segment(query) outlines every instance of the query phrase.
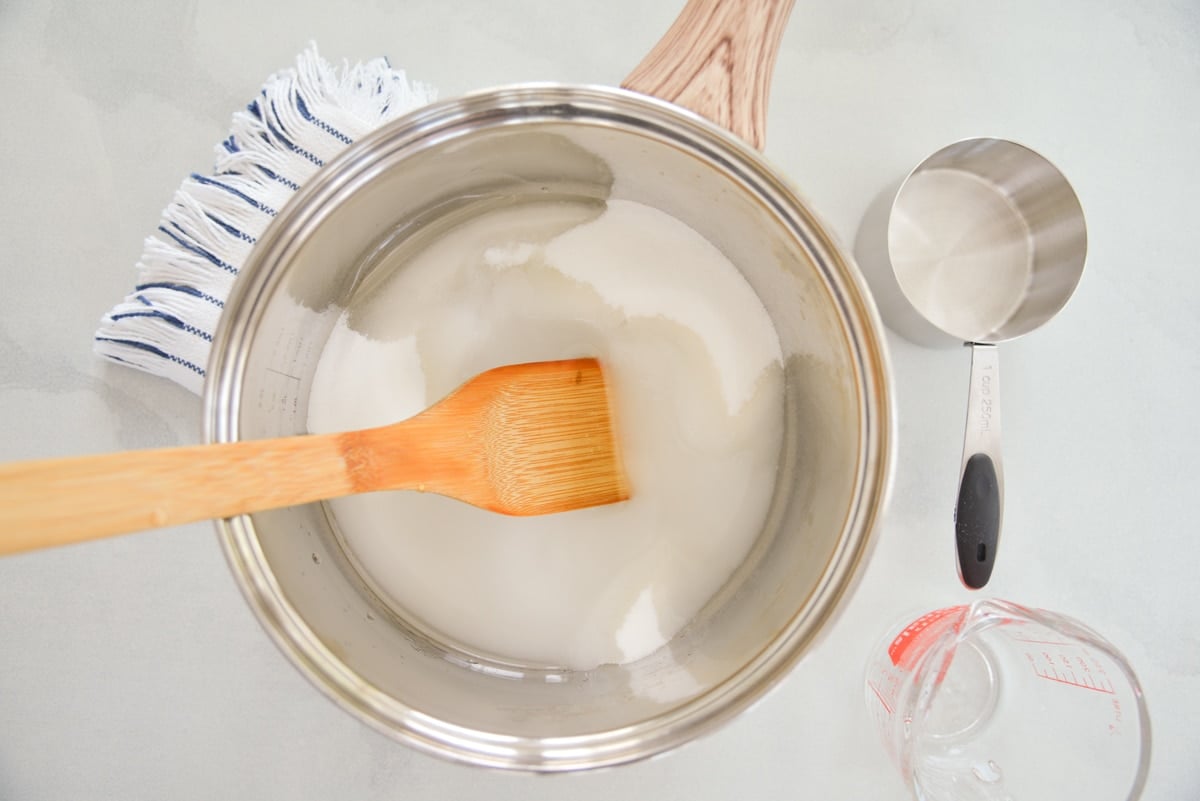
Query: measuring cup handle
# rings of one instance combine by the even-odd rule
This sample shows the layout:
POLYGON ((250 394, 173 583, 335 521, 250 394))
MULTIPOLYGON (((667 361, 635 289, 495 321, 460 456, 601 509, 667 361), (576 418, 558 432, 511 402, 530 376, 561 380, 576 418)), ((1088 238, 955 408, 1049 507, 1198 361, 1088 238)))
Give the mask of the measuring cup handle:
POLYGON ((999 372, 998 350, 994 345, 969 343, 972 350, 972 360, 963 456, 955 514, 956 546, 960 578, 967 588, 978 589, 986 585, 994 567, 1003 511, 1003 478, 1000 443, 999 372))

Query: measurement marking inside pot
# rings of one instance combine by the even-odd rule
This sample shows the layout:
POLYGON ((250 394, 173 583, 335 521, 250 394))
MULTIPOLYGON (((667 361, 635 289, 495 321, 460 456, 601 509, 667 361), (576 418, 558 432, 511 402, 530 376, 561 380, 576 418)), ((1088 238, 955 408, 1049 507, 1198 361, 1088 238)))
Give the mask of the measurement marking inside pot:
POLYGON ((285 377, 297 382, 301 381, 300 377, 273 368, 267 367, 266 370, 268 372, 285 377))

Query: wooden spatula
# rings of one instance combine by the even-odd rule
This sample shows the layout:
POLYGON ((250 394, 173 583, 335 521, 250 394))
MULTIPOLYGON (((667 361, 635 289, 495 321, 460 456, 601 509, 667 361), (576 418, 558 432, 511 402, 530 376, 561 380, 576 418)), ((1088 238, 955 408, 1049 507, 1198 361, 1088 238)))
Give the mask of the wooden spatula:
POLYGON ((599 362, 593 358, 504 366, 480 374, 419 415, 390 426, 329 435, 313 435, 15 463, 0 466, 0 555, 210 518, 218 518, 366 492, 401 488, 437 493, 508 515, 539 515, 623 501, 629 492, 613 433, 605 381, 599 362))

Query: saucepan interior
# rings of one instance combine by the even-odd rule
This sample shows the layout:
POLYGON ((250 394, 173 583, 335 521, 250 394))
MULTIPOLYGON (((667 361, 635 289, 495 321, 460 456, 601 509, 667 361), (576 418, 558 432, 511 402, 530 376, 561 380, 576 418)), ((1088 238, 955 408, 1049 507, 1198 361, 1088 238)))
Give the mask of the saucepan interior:
POLYGON ((863 565, 888 484, 892 435, 887 367, 881 330, 859 275, 808 209, 754 152, 721 130, 670 105, 620 90, 555 86, 527 86, 486 92, 423 109, 361 140, 319 173, 284 210, 254 250, 225 312, 207 389, 207 436, 214 442, 304 433, 316 364, 340 310, 355 293, 370 292, 379 253, 476 211, 537 198, 574 198, 597 204, 629 199, 664 211, 703 235, 741 271, 773 321, 784 356, 786 425, 769 511, 749 556, 719 592, 666 646, 636 662, 581 671, 502 662, 466 652, 382 599, 346 551, 325 505, 315 504, 222 521, 218 529, 233 571, 256 615, 287 656, 322 690, 356 716, 419 749, 475 764, 540 771, 569 770, 631 761, 669 749, 712 729, 770 689, 827 626, 863 565))

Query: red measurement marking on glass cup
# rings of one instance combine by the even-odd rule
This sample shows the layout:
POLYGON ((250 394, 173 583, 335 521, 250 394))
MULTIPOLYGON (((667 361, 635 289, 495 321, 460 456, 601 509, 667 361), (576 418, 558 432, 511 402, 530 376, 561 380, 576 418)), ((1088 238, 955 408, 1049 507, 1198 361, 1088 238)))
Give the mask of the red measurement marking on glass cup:
POLYGON ((911 622, 894 638, 888 649, 888 656, 893 665, 905 670, 912 670, 918 661, 947 629, 952 628, 955 632, 959 631, 968 610, 966 604, 932 611, 911 622))
MULTIPOLYGON (((868 677, 866 683, 870 692, 879 703, 878 709, 884 713, 876 718, 878 725, 886 728, 896 712, 901 689, 917 666, 944 633, 951 628, 956 632, 961 628, 968 610, 968 606, 962 605, 931 611, 908 623, 892 640, 886 649, 887 659, 875 661, 874 675, 868 677)), ((941 682, 944 666, 934 681, 941 682)))
MULTIPOLYGON (((1025 656, 1033 671, 1040 678, 1060 684, 1110 695, 1115 695, 1115 689, 1106 672, 1098 660, 1085 650, 1080 653, 1054 652, 1048 649, 1038 651, 1026 650, 1025 656)), ((1035 643, 1040 641, 1015 639, 1022 642, 1035 643)), ((1062 643, 1046 643, 1053 645, 1062 643)))
MULTIPOLYGON (((883 696, 884 695, 876 684, 869 680, 867 683, 872 692, 879 701, 888 715, 894 714, 894 709, 891 702, 883 696)), ((895 699, 893 690, 892 701, 894 702, 895 699)))

